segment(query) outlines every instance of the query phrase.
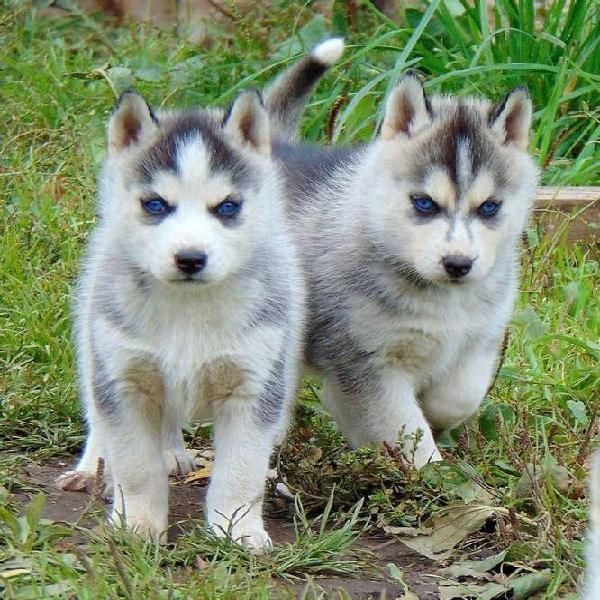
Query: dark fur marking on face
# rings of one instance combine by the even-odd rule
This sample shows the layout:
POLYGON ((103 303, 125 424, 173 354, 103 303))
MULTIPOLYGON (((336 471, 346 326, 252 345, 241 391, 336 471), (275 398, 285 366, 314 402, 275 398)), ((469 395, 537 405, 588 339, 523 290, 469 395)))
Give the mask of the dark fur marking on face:
POLYGON ((476 219, 482 224, 490 230, 494 230, 498 228, 501 224, 503 220, 502 215, 497 215, 492 218, 484 219, 474 216, 473 219, 476 219))
POLYGON ((477 173, 483 164, 491 154, 491 141, 487 139, 482 130, 486 126, 478 112, 469 108, 459 101, 454 113, 441 128, 441 135, 435 137, 436 141, 434 155, 434 160, 444 167, 455 185, 459 184, 459 150, 462 144, 468 148, 467 160, 469 161, 470 173, 477 173))
POLYGON ((167 125, 161 137, 145 154, 138 167, 138 175, 144 183, 151 183, 155 174, 159 171, 164 170, 177 173, 178 150, 194 137, 199 136, 209 152, 211 172, 216 173, 226 172, 230 174, 234 183, 239 184, 243 182, 253 181, 252 171, 239 153, 224 141, 220 134, 219 126, 212 118, 199 112, 188 112, 177 117, 173 123, 167 125))
POLYGON ((227 216, 221 215, 218 211, 218 207, 211 208, 209 211, 215 219, 216 218, 220 223, 223 227, 230 228, 235 228, 242 224, 244 220, 244 203, 240 202, 241 206, 239 212, 232 216, 227 216))
POLYGON ((217 216, 216 217, 224 227, 233 229, 239 226, 243 223, 243 215, 238 215, 232 218, 225 218, 217 216))
MULTIPOLYGON (((488 126, 484 117, 474 108, 458 100, 456 105, 435 116, 431 133, 425 136, 416 148, 408 176, 412 180, 418 182, 425 181, 432 167, 443 168, 457 189, 457 197, 460 198, 464 190, 458 190, 459 182, 459 158, 461 145, 468 150, 465 156, 467 171, 473 178, 486 165, 499 183, 506 178, 501 174, 505 165, 500 161, 494 147, 494 143, 488 132, 488 126)), ((464 184, 468 185, 470 181, 465 181, 464 184)))

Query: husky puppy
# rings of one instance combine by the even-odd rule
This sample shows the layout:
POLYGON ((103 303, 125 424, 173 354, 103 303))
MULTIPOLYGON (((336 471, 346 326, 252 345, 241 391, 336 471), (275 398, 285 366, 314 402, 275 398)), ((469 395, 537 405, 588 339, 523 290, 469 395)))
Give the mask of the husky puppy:
MULTIPOLYGON (((285 433, 286 414, 293 395, 303 317, 304 289, 279 197, 281 189, 270 158, 271 139, 293 139, 307 96, 320 78, 341 55, 345 44, 338 38, 321 43, 311 53, 282 73, 265 93, 269 124, 262 108, 251 94, 240 97, 229 114, 205 111, 153 113, 140 96, 124 94, 109 124, 109 153, 101 179, 100 222, 91 242, 80 280, 77 307, 77 341, 82 396, 89 432, 84 452, 75 469, 58 478, 60 488, 82 491, 95 479, 99 459, 109 460, 110 429, 101 407, 119 406, 116 396, 124 386, 129 397, 140 394, 138 370, 153 372, 159 394, 147 394, 156 413, 149 423, 155 432, 160 420, 161 467, 183 476, 195 467, 182 442, 181 427, 186 418, 214 417, 217 459, 208 498, 208 519, 222 533, 224 517, 244 509, 238 498, 260 497, 258 479, 274 438, 285 433), (111 338, 131 337, 135 350, 134 386, 109 355, 114 345, 101 346, 93 341, 97 321, 111 338), (197 273, 187 274, 174 260, 180 246, 201 247, 205 263, 197 273), (240 474, 242 489, 228 488, 227 480, 240 474), (237 444, 244 444, 245 460, 236 458, 237 444), (106 370, 105 361, 119 369, 115 378, 106 370), (170 281, 169 268, 186 281, 170 281), (241 398, 244 414, 232 414, 241 398), (138 209, 142 199, 159 201, 138 209), (166 210, 153 217, 148 210, 164 211, 161 201, 166 201, 166 210), (218 210, 233 211, 233 215, 221 215, 218 210), (207 249, 213 256, 209 270, 207 249), (260 429, 262 443, 255 438, 260 429)), ((261 524, 250 536, 238 535, 251 546, 269 543, 261 524)), ((136 522, 125 514, 127 522, 155 534, 163 528, 136 522)), ((113 491, 112 460, 107 465, 106 492, 113 491)), ((260 503, 250 515, 260 525, 260 503)), ((133 473, 135 461, 145 462, 137 455, 129 461, 133 473)), ((137 522, 147 507, 137 510, 137 522)), ((128 415, 134 424, 139 414, 128 415)), ((237 520, 235 530, 245 531, 237 520)), ((128 344, 122 352, 129 358, 128 344)))
POLYGON ((217 534, 226 534, 256 550, 270 544, 262 519, 262 499, 269 458, 276 439, 284 431, 295 392, 302 337, 304 290, 298 262, 285 219, 280 182, 272 160, 268 115, 257 93, 245 91, 226 114, 207 111, 153 113, 141 95, 124 93, 108 125, 108 153, 101 177, 98 224, 90 242, 77 293, 77 345, 82 394, 90 430, 85 452, 74 473, 64 475, 63 488, 95 472, 98 456, 104 456, 114 487, 113 519, 158 540, 168 525, 168 468, 190 469, 180 430, 186 420, 210 415, 214 424, 215 461, 207 498, 207 521, 217 534))
POLYGON ((600 597, 600 452, 597 452, 593 459, 590 475, 589 491, 590 503, 590 521, 588 538, 587 561, 586 586, 583 596, 585 600, 598 600, 600 597))
POLYGON ((289 209, 308 282, 309 308, 306 361, 322 373, 324 380, 324 402, 353 446, 374 445, 402 440, 405 455, 418 467, 441 458, 432 431, 455 427, 477 410, 492 380, 498 361, 500 341, 511 314, 518 285, 519 243, 528 220, 538 180, 538 170, 527 150, 532 108, 526 88, 517 88, 496 106, 484 99, 426 95, 418 77, 408 72, 387 99, 385 117, 377 140, 361 148, 313 148, 280 141, 273 150, 285 174, 289 209))

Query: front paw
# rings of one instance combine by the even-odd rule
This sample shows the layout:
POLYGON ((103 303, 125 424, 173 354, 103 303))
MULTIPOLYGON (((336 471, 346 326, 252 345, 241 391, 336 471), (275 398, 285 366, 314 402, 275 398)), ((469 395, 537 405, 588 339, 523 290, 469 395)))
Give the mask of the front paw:
POLYGON ((90 491, 93 489, 96 479, 96 473, 92 472, 75 470, 70 470, 63 473, 56 478, 56 485, 61 489, 67 491, 83 492, 90 491))
POLYGON ((255 554, 262 554, 268 552, 273 546, 272 542, 268 534, 263 525, 262 520, 248 516, 239 518, 233 517, 233 523, 220 515, 212 522, 209 525, 216 536, 222 538, 229 537, 235 542, 248 549, 255 554))
POLYGON ((273 545, 269 535, 265 529, 261 527, 262 528, 246 529, 237 532, 234 539, 244 547, 256 554, 262 554, 266 553, 272 549, 273 545))
POLYGON ((119 510, 113 510, 108 522, 114 526, 121 526, 141 537, 158 544, 163 543, 166 539, 167 519, 155 514, 150 510, 146 511, 131 511, 123 516, 119 510))
POLYGON ((412 437, 406 440, 405 439, 403 453, 405 457, 417 470, 432 462, 439 462, 443 459, 432 437, 428 438, 415 439, 412 437))

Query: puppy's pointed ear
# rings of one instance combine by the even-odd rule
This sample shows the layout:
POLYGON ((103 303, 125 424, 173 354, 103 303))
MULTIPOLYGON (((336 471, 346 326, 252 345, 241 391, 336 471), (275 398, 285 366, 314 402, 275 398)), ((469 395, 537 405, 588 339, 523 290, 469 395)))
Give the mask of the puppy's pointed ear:
POLYGON ((234 140, 238 145, 249 147, 264 156, 269 156, 271 151, 271 145, 268 114, 260 96, 257 91, 243 91, 236 99, 223 119, 223 128, 234 140))
POLYGON ((381 130, 381 139, 388 140, 398 134, 411 135, 420 128, 429 124, 431 120, 427 98, 421 81, 413 71, 408 71, 390 95, 386 103, 385 114, 381 130))
POLYGON ((148 135, 158 129, 157 120, 148 104, 142 96, 134 91, 128 91, 121 94, 108 124, 108 147, 109 153, 119 153, 140 142, 148 135))
POLYGON ((491 109, 489 120, 492 131, 501 143, 508 145, 512 144, 524 150, 527 149, 532 119, 532 103, 527 89, 524 85, 510 92, 503 101, 498 104, 491 109))

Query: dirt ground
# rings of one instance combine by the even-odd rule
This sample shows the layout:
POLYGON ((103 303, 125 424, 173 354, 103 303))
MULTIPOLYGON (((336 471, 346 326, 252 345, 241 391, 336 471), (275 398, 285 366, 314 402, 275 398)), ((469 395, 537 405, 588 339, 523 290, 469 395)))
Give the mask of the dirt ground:
MULTIPOLYGON (((40 490, 48 497, 43 516, 57 522, 78 523, 85 526, 93 526, 105 508, 104 503, 85 493, 59 490, 54 483, 57 476, 69 467, 69 460, 41 465, 29 465, 24 472, 24 483, 32 487, 32 491, 18 493, 16 498, 24 502, 40 490)), ((387 563, 393 562, 404 575, 404 579, 409 588, 421 600, 434 600, 438 597, 437 586, 434 576, 436 569, 432 562, 413 551, 400 542, 383 534, 362 535, 358 545, 371 551, 377 557, 373 565, 383 573, 387 563)), ((341 588, 349 592, 352 598, 359 600, 402 597, 404 588, 383 578, 361 578, 359 572, 356 578, 333 576, 320 577, 314 581, 325 591, 330 592, 341 588)), ((179 483, 170 487, 170 523, 176 523, 192 516, 197 518, 201 514, 205 488, 197 485, 179 483)), ((294 533, 293 522, 279 518, 267 518, 267 528, 274 542, 280 544, 293 541, 294 533)), ((181 526, 171 529, 173 537, 185 534, 185 527, 181 526)))

